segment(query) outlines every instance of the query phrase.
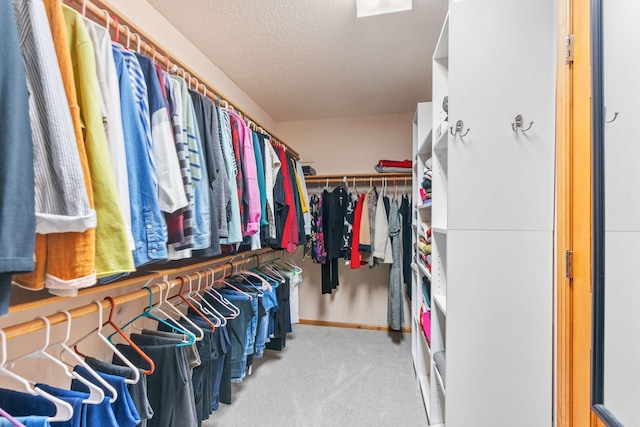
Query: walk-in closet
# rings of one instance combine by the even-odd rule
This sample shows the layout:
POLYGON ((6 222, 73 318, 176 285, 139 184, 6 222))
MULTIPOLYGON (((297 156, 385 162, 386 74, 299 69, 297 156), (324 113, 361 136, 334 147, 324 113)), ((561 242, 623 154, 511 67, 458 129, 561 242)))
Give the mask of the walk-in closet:
POLYGON ((634 6, 630 0, 316 0, 312 1, 100 0, 0 0, 0 110, 4 114, 0 131, 0 426, 55 427, 415 426, 456 427, 611 427, 640 425, 636 335, 640 328, 633 306, 637 186, 632 131, 635 58, 634 6))

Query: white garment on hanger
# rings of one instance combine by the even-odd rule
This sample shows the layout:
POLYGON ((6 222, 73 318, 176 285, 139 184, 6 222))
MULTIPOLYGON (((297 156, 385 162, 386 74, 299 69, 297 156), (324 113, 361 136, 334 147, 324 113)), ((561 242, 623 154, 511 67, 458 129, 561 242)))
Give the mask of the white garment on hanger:
POLYGON ((375 229, 375 236, 374 241, 373 256, 379 259, 381 263, 393 264, 393 259, 391 247, 391 242, 388 229, 388 220, 383 199, 384 195, 381 194, 376 208, 375 229))

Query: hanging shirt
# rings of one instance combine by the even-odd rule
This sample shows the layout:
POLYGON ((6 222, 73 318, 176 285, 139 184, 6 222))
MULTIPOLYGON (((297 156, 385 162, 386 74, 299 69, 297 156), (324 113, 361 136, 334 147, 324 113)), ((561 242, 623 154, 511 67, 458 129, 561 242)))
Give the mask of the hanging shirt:
POLYGON ((388 264, 393 263, 393 258, 391 248, 391 243, 388 228, 388 221, 383 197, 381 197, 378 201, 376 208, 375 225, 375 233, 373 255, 375 257, 382 262, 388 264))
POLYGON ((73 66, 77 73, 75 77, 77 91, 80 102, 80 114, 85 127, 85 145, 89 162, 98 222, 96 229, 96 270, 98 278, 134 270, 133 260, 119 202, 112 170, 110 164, 108 147, 98 97, 98 86, 94 50, 81 15, 70 8, 63 6, 63 12, 66 23, 73 66))
POLYGON ((243 233, 243 237, 249 236, 255 234, 259 231, 259 227, 261 212, 260 192, 258 183, 257 172, 257 168, 253 145, 252 131, 247 127, 241 117, 234 112, 229 112, 232 122, 232 130, 236 127, 242 152, 242 166, 245 186, 243 198, 244 208, 244 214, 246 217, 246 228, 243 233))
POLYGON ((227 214, 228 221, 227 225, 228 231, 228 237, 219 239, 221 244, 233 244, 242 242, 242 223, 240 211, 240 204, 239 197, 240 191, 238 187, 239 182, 237 178, 239 171, 234 152, 232 138, 232 133, 230 123, 230 118, 227 110, 217 108, 218 113, 218 119, 220 134, 220 142, 225 163, 229 186, 230 190, 227 214))
POLYGON ((187 89, 185 81, 178 77, 172 77, 170 82, 169 101, 175 149, 177 156, 183 189, 188 201, 187 206, 166 216, 170 232, 174 237, 168 246, 169 254, 169 259, 175 260, 190 257, 194 241, 194 230, 195 222, 194 217, 195 203, 193 191, 193 183, 191 175, 191 164, 189 146, 189 132, 192 136, 195 131, 193 119, 190 115, 190 109, 183 94, 187 89), (172 225, 174 227, 178 226, 177 235, 171 232, 172 225))
POLYGON ((151 59, 139 54, 135 54, 138 61, 146 82, 151 126, 151 137, 156 168, 160 207, 163 212, 171 213, 186 207, 189 203, 182 182, 181 172, 166 104, 162 96, 162 91, 156 70, 151 59))
POLYGON ((211 221, 210 225, 212 235, 217 234, 216 238, 212 238, 212 249, 219 254, 219 239, 229 236, 228 224, 230 212, 230 202, 231 198, 230 177, 227 173, 227 169, 222 146, 220 121, 218 115, 218 109, 210 99, 194 91, 189 91, 193 103, 203 148, 203 163, 208 175, 208 180, 203 188, 207 189, 209 196, 209 209, 211 213, 211 221))
POLYGON ((295 204, 293 189, 293 183, 290 174, 289 164, 286 153, 282 147, 276 147, 282 166, 281 169, 283 179, 282 180, 282 185, 284 189, 286 207, 288 207, 287 214, 282 237, 281 247, 291 253, 296 251, 298 240, 297 213, 296 215, 295 204))
POLYGON ((360 260, 361 262, 359 249, 360 241, 360 232, 361 228, 362 216, 364 205, 365 194, 361 194, 358 199, 355 210, 354 215, 352 241, 351 254, 350 269, 356 269, 360 268, 360 260))
POLYGON ((97 76, 100 90, 99 95, 103 112, 103 122, 106 132, 111 164, 114 173, 116 188, 118 193, 121 211, 128 234, 131 249, 135 249, 131 229, 131 212, 129 198, 129 188, 124 136, 121 115, 121 107, 119 82, 114 62, 110 35, 104 27, 84 17, 87 29, 94 46, 97 76))
POLYGON ((233 151, 236 165, 236 177, 237 191, 239 206, 239 212, 242 235, 244 238, 246 229, 248 213, 248 190, 246 187, 246 181, 244 175, 244 166, 242 160, 242 145, 241 138, 244 138, 244 123, 238 115, 230 111, 227 111, 229 118, 233 151))
POLYGON ((304 176, 303 170, 300 162, 295 162, 296 166, 296 170, 298 182, 298 186, 300 190, 303 197, 303 206, 302 204, 303 212, 305 235, 311 235, 311 216, 308 202, 309 198, 308 190, 304 176))
POLYGON ((125 151, 127 162, 129 186, 129 192, 132 220, 132 229, 135 245, 133 256, 136 267, 146 264, 152 261, 166 259, 168 255, 167 250, 167 231, 159 208, 157 192, 153 177, 151 153, 147 149, 145 129, 138 114, 138 104, 135 98, 133 87, 125 62, 124 56, 115 44, 112 48, 119 82, 123 130, 125 137, 125 151))
POLYGON ((278 155, 271 144, 270 140, 267 140, 265 144, 264 156, 265 160, 265 186, 267 190, 267 218, 269 225, 269 235, 270 239, 276 239, 276 227, 275 214, 274 193, 275 181, 281 166, 281 163, 278 155))
POLYGON ((0 2, 0 32, 4 45, 0 52, 0 109, 3 113, 5 122, 0 127, 0 315, 5 315, 8 311, 12 274, 34 270, 35 222, 33 158, 34 154, 29 113, 29 97, 27 89, 25 73, 13 11, 9 2, 0 2), (20 230, 20 235, 16 234, 14 230, 20 230))
MULTIPOLYGON (((15 276, 14 280, 21 286, 30 289, 41 289, 47 286, 60 286, 67 296, 77 294, 77 287, 85 287, 96 283, 95 264, 95 228, 90 228, 83 232, 70 232, 37 235, 35 253, 36 263, 34 272, 15 276), (70 283, 75 287, 65 287, 70 283)), ((45 0, 44 4, 46 8, 54 44, 56 57, 65 91, 67 104, 70 110, 74 131, 75 143, 80 161, 84 186, 90 209, 94 211, 93 187, 85 145, 76 90, 71 54, 68 45, 68 37, 61 2, 54 0, 45 0)), ((51 294, 59 291, 50 289, 51 294)))
POLYGON ((75 138, 75 133, 60 71, 56 58, 52 35, 42 1, 26 0, 12 0, 19 34, 29 91, 31 95, 29 101, 34 153, 35 205, 37 222, 36 231, 41 234, 65 232, 81 232, 96 226, 96 214, 90 207, 86 188, 84 184, 82 167, 75 138))

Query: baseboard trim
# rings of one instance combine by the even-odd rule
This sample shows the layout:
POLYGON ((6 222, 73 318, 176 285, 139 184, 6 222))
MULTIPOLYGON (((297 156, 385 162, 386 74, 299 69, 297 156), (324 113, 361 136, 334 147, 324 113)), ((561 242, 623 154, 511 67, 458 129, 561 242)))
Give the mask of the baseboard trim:
POLYGON ((324 321, 320 320, 304 319, 300 319, 299 323, 308 325, 323 326, 358 329, 371 330, 394 332, 399 332, 408 333, 412 332, 410 328, 405 327, 400 331, 395 331, 390 328, 386 326, 368 325, 351 323, 341 322, 324 321))

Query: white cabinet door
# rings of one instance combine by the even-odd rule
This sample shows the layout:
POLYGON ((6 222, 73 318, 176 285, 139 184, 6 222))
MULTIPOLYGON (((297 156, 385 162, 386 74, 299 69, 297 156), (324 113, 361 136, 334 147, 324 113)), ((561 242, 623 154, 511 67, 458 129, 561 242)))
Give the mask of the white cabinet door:
POLYGON ((449 102, 449 125, 455 127, 457 119, 464 122, 463 134, 470 127, 468 136, 449 138, 448 161, 449 190, 448 229, 551 230, 553 224, 555 133, 555 28, 553 0, 473 0, 452 3, 450 11, 449 102), (517 114, 523 115, 525 130, 533 120, 532 128, 526 133, 512 131, 511 124, 517 114))
POLYGON ((448 264, 446 354, 447 359, 445 420, 447 427, 499 427, 552 427, 553 377, 553 274, 552 261, 553 237, 551 231, 463 231, 449 230, 447 237, 447 260, 448 264))
POLYGON ((640 231, 640 145, 636 136, 638 132, 636 119, 640 116, 640 103, 637 98, 640 91, 640 56, 634 53, 640 49, 640 26, 633 20, 626 19, 630 16, 637 16, 640 12, 640 1, 606 1, 604 15, 604 97, 607 110, 606 120, 613 120, 615 113, 620 113, 613 122, 605 124, 605 196, 606 200, 605 217, 607 231, 640 231))

